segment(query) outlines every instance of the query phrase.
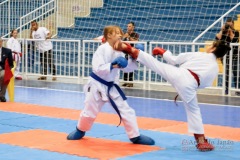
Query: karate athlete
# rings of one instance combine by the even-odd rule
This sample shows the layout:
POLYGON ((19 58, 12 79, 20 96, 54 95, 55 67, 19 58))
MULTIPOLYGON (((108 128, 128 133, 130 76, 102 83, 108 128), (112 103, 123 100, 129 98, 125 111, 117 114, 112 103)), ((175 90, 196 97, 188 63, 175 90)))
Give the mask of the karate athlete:
POLYGON ((92 61, 93 71, 90 75, 90 78, 88 82, 84 87, 84 91, 86 95, 85 106, 83 110, 80 115, 76 129, 67 136, 67 140, 76 140, 80 139, 84 136, 86 131, 89 131, 102 107, 105 103, 110 102, 112 106, 115 110, 123 123, 127 134, 131 142, 135 144, 151 145, 155 144, 154 140, 146 136, 140 134, 139 131, 136 119, 135 111, 127 104, 126 98, 123 92, 120 88, 117 83, 119 79, 119 73, 120 69, 126 72, 130 72, 137 68, 137 62, 131 59, 127 60, 123 57, 125 56, 123 52, 114 50, 113 46, 117 41, 121 39, 123 33, 120 27, 116 26, 107 26, 104 30, 104 36, 107 42, 101 45, 100 45, 94 54, 92 61))
POLYGON ((18 40, 17 39, 18 31, 14 29, 14 30, 11 31, 11 37, 7 42, 7 48, 11 49, 12 51, 13 60, 15 61, 16 65, 14 72, 14 76, 16 80, 22 80, 22 76, 20 74, 20 65, 22 53, 21 52, 21 46, 18 40))
POLYGON ((214 149, 214 146, 208 142, 204 135, 204 131, 202 119, 199 106, 198 107, 197 92, 197 88, 204 88, 212 85, 213 82, 218 73, 218 66, 216 58, 220 58, 224 56, 231 48, 223 41, 216 41, 204 52, 196 52, 182 53, 177 56, 173 56, 171 52, 158 47, 154 48, 153 53, 155 55, 161 55, 169 64, 164 63, 160 62, 152 56, 142 51, 132 47, 128 44, 120 41, 118 41, 114 46, 115 49, 130 54, 132 57, 134 59, 146 66, 160 75, 168 81, 176 90, 183 101, 187 115, 188 127, 189 132, 193 133, 195 138, 197 142, 196 146, 198 150, 203 151, 209 151, 214 149), (173 66, 179 64, 179 67, 173 66))

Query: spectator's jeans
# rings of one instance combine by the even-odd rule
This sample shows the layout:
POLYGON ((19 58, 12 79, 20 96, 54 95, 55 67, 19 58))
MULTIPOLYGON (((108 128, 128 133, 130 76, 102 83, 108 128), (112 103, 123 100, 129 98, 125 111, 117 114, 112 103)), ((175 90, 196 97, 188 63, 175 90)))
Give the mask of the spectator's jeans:
POLYGON ((127 73, 124 73, 124 81, 133 81, 133 73, 135 72, 131 72, 127 73))
MULTIPOLYGON (((130 73, 124 73, 123 77, 124 81, 133 81, 133 72, 128 72, 130 73)), ((128 61, 129 56, 128 58, 128 53, 127 55, 126 53, 125 57, 128 61)), ((133 46, 133 45, 132 44, 132 46, 133 46)))
POLYGON ((47 70, 48 70, 47 66, 49 66, 50 70, 50 72, 54 75, 56 75, 56 69, 54 64, 53 63, 53 59, 52 50, 49 50, 43 53, 40 53, 40 61, 42 69, 43 75, 47 75, 47 70))

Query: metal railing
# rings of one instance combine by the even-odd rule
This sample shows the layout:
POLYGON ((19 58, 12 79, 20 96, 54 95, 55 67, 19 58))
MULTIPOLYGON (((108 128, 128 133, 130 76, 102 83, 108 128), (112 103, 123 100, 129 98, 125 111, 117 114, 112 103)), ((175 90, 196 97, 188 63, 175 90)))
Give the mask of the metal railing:
MULTIPOLYGON (((100 44, 101 46, 101 41, 87 40, 79 41, 81 40, 69 40, 49 39, 53 44, 52 59, 53 63, 56 67, 56 73, 55 77, 62 79, 71 79, 73 83, 85 83, 89 76, 92 71, 92 58, 94 53, 97 49, 100 44)), ((220 62, 219 65, 223 71, 219 72, 218 76, 212 86, 208 88, 207 92, 203 92, 201 93, 216 94, 225 94, 225 82, 228 81, 229 87, 228 85, 229 91, 228 95, 231 96, 235 94, 233 93, 240 90, 240 67, 239 44, 230 44, 231 48, 238 45, 238 55, 233 56, 232 49, 229 55, 229 65, 233 67, 229 67, 229 78, 225 80, 225 72, 226 56, 224 57, 223 62, 220 62)), ((24 79, 31 79, 33 76, 35 80, 37 75, 37 77, 42 75, 42 68, 40 60, 40 53, 38 49, 35 44, 36 43, 44 40, 23 39, 19 39, 22 43, 22 47, 23 55, 22 60, 21 71, 24 79)), ((147 68, 143 65, 139 63, 139 69, 134 71, 134 87, 136 88, 150 90, 161 90, 172 91, 174 90, 169 83, 165 80, 159 75, 147 68)), ((157 46, 162 47, 171 51, 175 55, 186 52, 198 52, 200 48, 209 44, 204 43, 197 43, 189 42, 191 43, 171 42, 151 42, 148 44, 145 42, 141 42, 130 42, 133 43, 140 43, 144 45, 144 50, 150 54, 152 53, 152 49, 157 46)), ((46 77, 52 78, 53 76, 50 69, 49 63, 47 66, 47 73, 46 77)), ((120 83, 124 81, 123 77, 123 73, 124 72, 120 71, 120 83)), ((159 56, 157 56, 158 60, 164 63, 167 63, 159 56)), ((5 42, 8 39, 4 39, 5 42)))
MULTIPOLYGON (((218 23, 221 22, 221 27, 224 23, 224 18, 230 14, 228 13, 230 13, 236 9, 236 8, 240 6, 240 2, 238 3, 232 8, 224 14, 217 20, 207 28, 199 35, 192 41, 195 42, 200 38, 206 33, 213 27, 218 23)), ((220 31, 220 28, 219 29, 220 31)))
MULTIPOLYGON (((232 42, 230 46, 231 48, 231 49, 229 57, 229 68, 224 67, 224 83, 223 88, 225 88, 225 81, 228 81, 228 91, 227 95, 233 95, 237 90, 239 93, 240 89, 240 44, 233 43, 232 42), (237 55, 234 55, 233 52, 233 47, 238 47, 238 50, 237 55), (229 70, 228 73, 229 74, 228 79, 225 79, 225 76, 226 70, 229 70)), ((224 64, 226 64, 227 63, 226 56, 224 58, 224 64)))
POLYGON ((9 7, 9 0, 6 0, 0 3, 0 14, 2 18, 0 20, 0 25, 1 23, 0 30, 0 34, 1 34, 0 36, 2 36, 2 34, 3 34, 10 31, 10 19, 9 21, 10 17, 10 16, 11 15, 6 13, 6 9, 7 7, 8 11, 10 10, 9 7))
MULTIPOLYGON (((25 29, 29 28, 32 21, 35 20, 38 22, 40 21, 39 25, 42 26, 44 26, 48 28, 52 31, 56 31, 56 23, 55 25, 56 20, 56 16, 54 16, 50 19, 46 19, 44 18, 48 17, 55 12, 56 8, 55 0, 52 0, 47 3, 46 3, 40 7, 25 15, 20 18, 20 27, 18 28, 16 28, 20 30, 20 38, 22 38, 22 33, 23 29, 25 29), (43 22, 46 20, 48 22, 43 22), (52 26, 49 26, 50 25, 52 26)), ((53 36, 55 34, 54 32, 53 36)))
POLYGON ((12 29, 20 29, 20 21, 19 21, 21 17, 33 11, 34 9, 39 7, 45 4, 48 0, 38 0, 34 1, 30 0, 20 0, 22 1, 16 0, 6 0, 0 3, 0 5, 1 20, 0 21, 1 22, 0 31, 1 36, 5 37, 5 38, 9 37, 10 33, 12 29))
MULTIPOLYGON (((81 58, 80 53, 82 52, 80 51, 81 45, 80 40, 70 40, 50 39, 53 44, 52 54, 51 57, 45 57, 44 53, 42 58, 40 52, 38 48, 36 47, 36 43, 38 43, 46 40, 41 40, 25 39, 25 55, 24 53, 25 64, 22 66, 26 69, 23 69, 24 73, 26 77, 31 76, 41 76, 43 71, 42 65, 41 62, 41 58, 47 61, 47 73, 46 77, 54 77, 52 76, 68 78, 77 80, 77 83, 81 83, 81 76, 80 72, 81 68, 80 64, 81 58), (53 68, 54 64, 56 68, 56 75, 53 75, 51 69, 49 68, 53 68), (49 64, 49 62, 50 61, 53 63, 49 64), (51 58, 51 60, 49 59, 47 58, 51 58)), ((43 64, 46 62, 42 62, 43 64)))

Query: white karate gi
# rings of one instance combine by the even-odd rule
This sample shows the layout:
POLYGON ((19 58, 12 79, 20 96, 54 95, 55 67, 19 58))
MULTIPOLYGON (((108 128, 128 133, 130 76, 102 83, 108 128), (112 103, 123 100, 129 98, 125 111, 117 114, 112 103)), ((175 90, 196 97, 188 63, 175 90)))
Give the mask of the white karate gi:
MULTIPOLYGON (((90 77, 88 83, 84 86, 84 91, 86 95, 85 106, 82 112, 81 112, 77 127, 82 131, 89 131, 94 121, 101 109, 104 104, 110 100, 107 95, 107 91, 108 87, 101 83, 90 77)), ((93 72, 99 77, 108 82, 114 81, 117 85, 119 80, 119 72, 120 72, 119 68, 115 68, 110 70, 111 63, 118 57, 125 57, 124 53, 119 51, 114 50, 107 42, 98 47, 98 48, 94 54, 92 60, 93 72)), ((126 132, 129 138, 133 138, 139 136, 139 131, 136 119, 135 111, 128 105, 127 101, 122 98, 119 93, 113 85, 110 91, 111 98, 115 103, 119 109, 126 132)), ((129 58, 128 62, 128 66, 122 70, 125 72, 131 72, 138 68, 137 62, 129 58)))
POLYGON ((163 57, 169 64, 164 63, 160 62, 152 56, 147 53, 140 51, 138 56, 137 61, 143 64, 160 75, 170 83, 176 90, 183 101, 185 108, 187 116, 188 124, 188 128, 189 132, 199 134, 203 134, 204 130, 199 105, 198 107, 197 93, 197 89, 199 88, 203 88, 211 86, 218 73, 218 66, 215 55, 211 53, 200 52, 196 52, 182 53, 177 56, 172 56, 172 53, 170 51, 166 51, 163 55, 163 57), (198 87, 198 84, 196 80, 193 76, 188 70, 188 69, 197 74, 200 80, 200 86, 198 87), (179 64, 179 67, 173 66, 179 64))
POLYGON ((12 50, 12 52, 16 52, 17 53, 12 53, 13 59, 15 61, 16 65, 14 72, 14 76, 15 78, 17 77, 21 78, 22 76, 20 74, 20 65, 21 59, 20 55, 21 51, 21 46, 18 40, 13 37, 11 37, 7 42, 7 48, 8 48, 12 50))

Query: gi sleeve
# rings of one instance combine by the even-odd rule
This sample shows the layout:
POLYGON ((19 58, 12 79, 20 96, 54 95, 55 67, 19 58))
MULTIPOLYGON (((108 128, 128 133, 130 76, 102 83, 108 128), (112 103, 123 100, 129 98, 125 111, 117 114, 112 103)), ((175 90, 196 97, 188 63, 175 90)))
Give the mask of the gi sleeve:
POLYGON ((176 65, 180 65, 184 63, 190 59, 191 59, 191 58, 193 54, 194 53, 181 53, 177 56, 173 56, 171 52, 168 50, 163 54, 164 61, 165 59, 169 64, 176 65))
POLYGON ((107 62, 105 62, 104 56, 102 48, 98 48, 94 54, 93 56, 92 63, 94 73, 96 73, 98 75, 106 75, 110 73, 111 63, 107 62))
POLYGON ((123 72, 133 72, 133 71, 138 69, 138 65, 137 61, 132 59, 133 58, 129 58, 128 60, 128 64, 127 67, 126 67, 120 70, 123 70, 123 72))

